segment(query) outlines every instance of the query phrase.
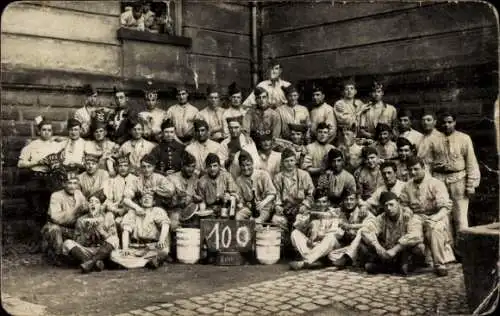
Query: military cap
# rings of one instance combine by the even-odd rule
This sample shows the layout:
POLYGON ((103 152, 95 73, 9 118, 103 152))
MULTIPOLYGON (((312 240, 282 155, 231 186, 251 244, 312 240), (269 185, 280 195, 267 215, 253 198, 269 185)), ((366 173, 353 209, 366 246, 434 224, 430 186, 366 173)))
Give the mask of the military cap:
POLYGON ((67 128, 70 129, 75 126, 80 126, 81 128, 82 123, 78 120, 74 118, 70 118, 69 120, 68 118, 67 124, 67 128))
POLYGON ((251 133, 252 134, 251 137, 257 141, 270 140, 274 137, 273 136, 271 130, 256 130, 251 133))
POLYGON ((212 93, 219 93, 219 92, 218 88, 214 85, 209 85, 206 92, 207 96, 211 94, 212 93))
POLYGON ((187 151, 184 150, 181 155, 181 159, 182 165, 188 165, 196 163, 196 159, 195 158, 192 154, 187 151))
POLYGON ((382 82, 374 81, 372 87, 372 91, 380 90, 384 90, 384 86, 382 82))
POLYGON ((349 78, 345 78, 342 82, 342 86, 344 87, 350 85, 356 86, 355 78, 353 77, 347 77, 349 78))
POLYGON ((397 148, 403 147, 405 146, 409 146, 411 149, 413 146, 413 145, 407 138, 403 137, 398 137, 398 139, 396 141, 397 148))
POLYGON ((228 95, 231 96, 238 93, 242 93, 241 89, 239 88, 235 82, 233 82, 233 84, 232 82, 230 86, 229 84, 228 91, 228 95))
POLYGON ((91 161, 98 162, 100 160, 101 156, 100 154, 85 152, 84 153, 84 161, 89 162, 87 161, 91 161))
POLYGON ((303 124, 299 124, 289 123, 288 126, 289 130, 292 131, 302 132, 303 133, 307 132, 307 126, 303 124))
POLYGON ((86 96, 91 96, 97 93, 97 91, 95 87, 94 87, 90 84, 85 84, 83 87, 84 92, 86 96))
POLYGON ((130 153, 126 154, 122 154, 116 157, 116 160, 117 164, 121 164, 125 163, 129 164, 130 162, 130 153))
POLYGON ((319 92, 324 93, 324 88, 319 84, 313 84, 312 92, 315 93, 315 92, 319 92))
POLYGON ((287 86, 289 87, 282 87, 282 89, 285 95, 287 96, 291 94, 292 93, 297 92, 298 94, 298 90, 292 85, 287 86))
POLYGON ((268 68, 272 68, 276 66, 281 66, 281 63, 275 58, 270 58, 268 64, 268 68))
POLYGON ((344 158, 343 155, 342 151, 336 148, 333 148, 329 150, 327 154, 327 158, 330 164, 334 159, 335 159, 339 157, 343 159, 344 158))
POLYGON ((258 86, 256 87, 255 88, 253 92, 256 97, 264 93, 268 94, 267 90, 264 89, 264 88, 258 86))
POLYGON ((156 165, 158 161, 157 156, 150 153, 148 154, 146 154, 141 160, 141 162, 143 162, 156 166, 156 165))
POLYGON ((204 128, 209 129, 209 126, 207 122, 203 119, 195 119, 193 123, 195 131, 202 127, 206 127, 204 128))
POLYGON ((389 191, 384 191, 386 192, 382 192, 379 199, 379 204, 381 205, 385 205, 386 202, 393 200, 398 200, 398 196, 394 193, 389 191))
POLYGON ((384 123, 378 123, 376 127, 376 129, 375 134, 377 138, 381 133, 385 131, 392 132, 392 131, 389 125, 384 123))
POLYGON ((189 92, 186 86, 185 85, 181 85, 177 87, 176 88, 176 93, 178 94, 183 91, 187 92, 187 93, 189 92))
POLYGON ((343 190, 340 196, 340 200, 343 201, 348 197, 352 195, 358 195, 358 193, 355 189, 351 188, 347 188, 343 190))
POLYGON ((316 130, 326 129, 329 129, 329 125, 325 122, 321 122, 317 125, 316 130))
POLYGON ((318 187, 314 192, 314 198, 315 200, 319 200, 323 198, 328 198, 329 194, 328 189, 327 187, 318 187))

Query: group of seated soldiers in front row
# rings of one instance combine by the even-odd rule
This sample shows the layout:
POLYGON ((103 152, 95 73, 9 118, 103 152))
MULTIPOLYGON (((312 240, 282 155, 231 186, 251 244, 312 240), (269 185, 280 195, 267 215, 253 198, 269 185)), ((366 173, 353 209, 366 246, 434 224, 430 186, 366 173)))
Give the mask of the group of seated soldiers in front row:
MULTIPOLYGON (((39 188, 33 193, 56 188, 51 182, 56 174, 62 181, 62 189, 51 194, 48 206, 48 221, 42 228, 43 250, 56 262, 67 255, 80 261, 82 272, 102 270, 107 259, 126 267, 129 255, 143 258, 148 266, 155 268, 167 261, 176 260, 172 254, 175 231, 181 227, 200 228, 200 219, 227 217, 226 206, 235 209, 235 220, 254 220, 257 226, 272 225, 281 228, 284 246, 295 250, 301 260, 289 262, 292 269, 311 268, 328 262, 339 267, 360 263, 370 272, 395 269, 405 274, 417 265, 433 265, 438 276, 447 275, 446 264, 455 261, 454 232, 467 227, 468 198, 479 184, 479 169, 469 135, 455 131, 455 115, 447 113, 442 116, 444 134, 435 129, 437 119, 435 113, 425 112, 422 117, 423 135, 411 128, 411 112, 399 111, 381 101, 381 85, 374 86, 375 102, 365 105, 360 112, 352 90, 354 83, 348 82, 345 88, 345 97, 333 107, 325 103, 322 89, 313 91, 317 106, 311 112, 297 104, 298 91, 290 87, 285 90, 288 102, 273 109, 268 106, 268 90, 258 87, 253 91, 256 105, 248 110, 241 108, 241 91, 230 88, 232 106, 225 111, 218 106, 218 92, 208 91, 209 106, 201 112, 188 103, 186 88, 178 89, 179 103, 164 111, 155 107, 156 96, 151 90, 146 93, 148 111, 123 118, 125 96, 123 91, 116 91, 118 109, 113 116, 99 114, 97 109, 87 105, 68 121, 68 139, 53 139, 51 122, 38 121, 40 138, 29 143, 20 154, 19 167, 32 169, 30 188, 39 188), (81 139, 82 132, 92 139, 81 139)), ((88 96, 95 99, 96 93, 92 89, 88 96)), ((40 216, 45 222, 44 210, 39 210, 40 216)))

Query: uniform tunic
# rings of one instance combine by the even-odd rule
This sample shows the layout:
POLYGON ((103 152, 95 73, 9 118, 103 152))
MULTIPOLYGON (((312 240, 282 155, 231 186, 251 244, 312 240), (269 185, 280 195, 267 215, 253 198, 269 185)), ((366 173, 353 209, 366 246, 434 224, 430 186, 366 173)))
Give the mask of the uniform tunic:
POLYGON ((366 130, 369 134, 375 135, 376 128, 377 124, 382 123, 386 124, 392 128, 394 127, 394 123, 397 118, 397 112, 394 106, 384 103, 381 107, 371 103, 367 105, 367 109, 362 113, 360 115, 360 127, 366 130))
POLYGON ((314 262, 330 253, 334 249, 340 247, 339 240, 344 232, 338 225, 345 220, 344 215, 337 209, 333 208, 329 208, 324 213, 321 218, 316 217, 319 215, 307 215, 299 214, 294 224, 295 229, 291 232, 291 241, 294 248, 298 251, 305 262, 310 263, 314 262), (313 245, 308 245, 311 240, 313 245))
POLYGON ((378 154, 380 159, 389 160, 390 160, 397 157, 398 156, 397 147, 396 143, 390 140, 385 144, 384 145, 377 141, 373 146, 376 150, 378 154))
POLYGON ((276 110, 281 120, 281 131, 280 133, 282 138, 288 139, 290 135, 288 124, 298 124, 308 126, 310 125, 310 117, 308 109, 304 106, 300 105, 290 106, 279 106, 276 110))
POLYGON ((195 194, 203 200, 207 207, 215 211, 217 217, 221 207, 220 200, 225 195, 223 194, 227 193, 237 197, 238 195, 238 188, 229 172, 221 169, 219 175, 214 179, 207 175, 202 176, 199 180, 195 188, 195 194))
POLYGON ((217 139, 213 137, 215 132, 221 133, 221 138, 225 138, 230 136, 224 132, 224 109, 219 107, 212 109, 211 107, 207 106, 199 112, 199 116, 206 121, 209 127, 209 131, 211 135, 211 139, 215 140, 217 139))
POLYGON ((180 170, 182 165, 181 156, 185 148, 184 145, 174 140, 175 141, 169 142, 162 142, 158 144, 155 148, 153 148, 150 154, 153 155, 158 162, 155 170, 156 172, 164 174, 168 171, 174 171, 176 172, 180 170))
POLYGON ((314 168, 320 168, 324 167, 325 155, 327 155, 330 150, 336 148, 330 144, 321 144, 316 141, 306 146, 306 155, 305 159, 310 165, 303 164, 301 169, 314 168))
POLYGON ((139 193, 143 193, 148 191, 152 191, 156 194, 161 197, 167 198, 171 198, 174 193, 174 186, 162 175, 157 173, 153 173, 148 179, 142 173, 137 177, 137 181, 132 182, 128 183, 125 189, 124 197, 127 198, 132 199, 139 193))
POLYGON ((359 169, 355 172, 354 176, 357 181, 357 186, 361 199, 365 200, 369 198, 374 192, 378 187, 384 185, 383 179, 380 171, 379 167, 373 170, 368 168, 364 167, 359 169))
POLYGON ((279 114, 274 110, 270 108, 263 110, 256 107, 249 110, 246 114, 243 120, 242 127, 243 131, 250 135, 252 132, 265 131, 271 131, 273 138, 279 138, 281 134, 281 120, 279 114))
POLYGON ((64 158, 63 165, 70 165, 74 164, 79 165, 84 165, 84 153, 86 141, 82 138, 78 138, 80 139, 74 140, 68 139, 62 142, 61 146, 63 147, 63 152, 64 158))
POLYGON ((342 194, 345 190, 349 190, 351 192, 356 192, 356 183, 353 175, 347 171, 343 170, 337 174, 330 170, 326 170, 326 172, 321 175, 318 180, 317 189, 325 189, 328 191, 328 195, 329 199, 333 205, 337 205, 341 203, 341 198, 342 194))
POLYGON ((92 217, 88 214, 83 215, 77 219, 75 227, 75 233, 74 238, 65 240, 63 247, 63 254, 68 255, 72 248, 78 247, 90 255, 95 253, 99 247, 103 245, 105 242, 113 246, 114 249, 118 249, 120 245, 119 239, 113 214, 108 212, 109 213, 103 213, 96 217, 92 217), (98 227, 91 227, 89 222, 95 222, 98 227), (105 234, 102 234, 98 231, 100 226, 105 234))
POLYGON ((275 151, 271 151, 269 155, 267 155, 263 152, 259 152, 260 159, 260 163, 258 167, 258 169, 260 169, 264 170, 268 172, 272 178, 281 171, 281 153, 275 151))
POLYGON ((452 248, 452 244, 450 220, 449 215, 436 222, 429 220, 429 216, 436 214, 440 209, 444 208, 450 211, 452 204, 446 187, 443 182, 426 174, 420 184, 416 182, 413 179, 407 182, 402 191, 400 196, 401 204, 411 208, 414 213, 421 218, 423 225, 425 240, 432 253, 434 264, 439 266, 455 260, 452 248))
POLYGON ((85 197, 89 197, 93 194, 104 188, 109 178, 109 175, 107 171, 99 169, 92 175, 90 175, 86 172, 81 173, 78 177, 82 193, 83 193, 85 197))
POLYGON ((242 150, 246 151, 252 156, 254 168, 258 168, 261 162, 260 157, 255 144, 252 139, 248 136, 242 133, 237 140, 229 138, 222 141, 220 149, 217 154, 221 160, 221 165, 225 166, 232 153, 234 154, 234 158, 230 165, 228 170, 234 178, 238 177, 240 170, 238 159, 240 151, 242 150))
POLYGON ((287 204, 295 206, 301 203, 309 207, 312 203, 312 196, 314 188, 310 175, 305 170, 297 169, 290 174, 283 172, 278 173, 275 177, 273 182, 277 191, 276 205, 284 206, 287 204))
POLYGON ((315 134, 317 127, 318 123, 326 123, 330 127, 330 131, 329 135, 333 138, 336 136, 337 128, 337 121, 335 115, 334 110, 332 106, 326 103, 322 103, 322 104, 318 106, 313 108, 310 112, 311 128, 311 134, 315 134))
POLYGON ((346 170, 347 170, 352 173, 356 171, 360 166, 362 162, 362 152, 363 146, 358 145, 357 143, 353 143, 350 147, 344 144, 339 145, 338 148, 343 154, 344 156, 345 166, 346 170))
POLYGON ((396 183, 390 188, 389 189, 385 183, 381 186, 379 186, 369 198, 365 201, 366 205, 370 207, 373 213, 377 214, 378 212, 379 214, 378 209, 380 205, 379 203, 380 197, 383 192, 391 192, 395 194, 395 195, 399 197, 403 188, 406 183, 406 182, 401 181, 396 179, 396 183))
POLYGON ((410 177, 408 168, 406 164, 406 161, 402 161, 398 159, 393 161, 396 163, 397 168, 396 175, 398 180, 405 182, 411 179, 410 178, 410 177))
MULTIPOLYGON (((274 83, 270 80, 265 80, 260 82, 257 86, 265 89, 268 93, 268 97, 269 103, 272 108, 276 108, 282 105, 287 104, 287 100, 283 88, 290 87, 291 83, 284 80, 280 79, 274 83)), ((243 103, 243 107, 249 108, 253 107, 256 103, 255 96, 252 90, 252 92, 243 103)))
POLYGON ((161 207, 153 207, 149 209, 145 209, 145 216, 139 216, 134 213, 136 212, 129 212, 123 217, 122 226, 123 230, 131 233, 131 239, 135 241, 145 241, 143 242, 159 241, 161 231, 161 227, 165 224, 170 224, 170 221, 166 212, 161 207))
POLYGON ((256 204, 264 200, 269 196, 273 196, 273 198, 264 208, 260 213, 258 217, 260 222, 266 222, 270 217, 274 199, 276 195, 276 189, 268 172, 263 170, 254 170, 251 176, 247 177, 243 175, 237 176, 236 182, 239 189, 239 194, 241 197, 245 208, 240 211, 237 216, 237 219, 247 219, 251 217, 251 204, 254 197, 256 204), (254 194, 255 191, 255 198, 254 194))
POLYGON ((123 200, 125 196, 125 191, 127 187, 131 187, 138 181, 138 177, 132 174, 128 174, 125 178, 119 175, 113 178, 108 179, 108 180, 104 186, 104 192, 107 198, 107 199, 104 205, 107 207, 109 206, 108 210, 114 209, 113 212, 117 221, 121 221, 121 218, 118 219, 118 217, 123 216, 126 212, 126 208, 122 204, 123 200))
POLYGON ((348 101, 344 99, 340 99, 335 103, 334 107, 334 111, 338 125, 343 126, 350 127, 353 123, 359 128, 359 117, 365 106, 361 100, 356 99, 348 101), (340 108, 343 107, 343 110, 340 108))
POLYGON ((168 209, 167 210, 171 223, 171 231, 174 231, 181 226, 181 219, 180 214, 182 210, 187 208, 192 209, 188 206, 193 203, 192 198, 195 193, 195 188, 198 181, 198 176, 195 172, 190 178, 185 178, 182 172, 180 171, 167 176, 167 180, 173 185, 174 189, 174 194, 168 209))
POLYGON ((136 174, 139 172, 141 160, 144 156, 150 153, 156 145, 156 144, 148 141, 142 138, 137 141, 135 140, 129 140, 124 143, 120 148, 119 153, 123 155, 126 155, 130 153, 130 163, 131 171, 136 174))
POLYGON ((186 137, 193 136, 193 131, 194 127, 193 124, 194 120, 200 118, 198 109, 189 103, 183 105, 177 104, 172 106, 168 108, 165 119, 171 119, 175 126, 175 132, 178 137, 182 139, 186 137))
MULTIPOLYGON (((23 164, 36 162, 40 162, 44 158, 49 155, 59 152, 62 148, 60 143, 51 140, 45 141, 37 139, 32 141, 24 147, 22 149, 20 153, 18 163, 18 167, 23 164)), ((48 166, 38 165, 29 168, 35 172, 48 172, 48 166)))
POLYGON ((128 11, 126 11, 121 14, 120 19, 121 26, 123 26, 129 28, 133 28, 138 30, 143 31, 145 30, 145 26, 144 15, 143 15, 138 19, 134 18, 132 10, 128 11))
POLYGON ((75 191, 74 195, 70 195, 63 190, 54 192, 51 196, 48 213, 49 220, 46 225, 42 228, 43 248, 49 247, 57 253, 62 253, 64 239, 73 238, 74 230, 74 226, 83 207, 86 207, 86 200, 81 191, 77 190, 75 191))
POLYGON ((424 134, 417 149, 417 157, 418 157, 424 160, 426 164, 431 165, 435 162, 437 163, 441 157, 438 157, 439 147, 443 142, 444 134, 435 129, 429 134, 424 134))
POLYGON ((94 140, 90 141, 86 141, 84 151, 87 153, 91 153, 96 155, 100 155, 101 157, 99 161, 99 168, 103 169, 107 169, 106 163, 108 159, 114 159, 118 155, 119 149, 119 145, 107 139, 105 139, 102 143, 98 143, 94 140))
MULTIPOLYGON (((209 153, 217 154, 221 152, 221 144, 212 140, 208 139, 203 143, 198 142, 200 141, 195 141, 189 144, 185 149, 188 152, 195 157, 196 163, 196 168, 200 171, 205 170, 205 160, 209 153)), ((221 159, 221 157, 218 158, 221 159)))
POLYGON ((130 111, 123 109, 117 109, 111 116, 110 114, 110 119, 108 123, 110 126, 108 137, 118 144, 121 145, 126 141, 129 136, 127 130, 127 122, 126 118, 130 115, 130 111))
POLYGON ((423 137, 423 134, 413 129, 409 129, 411 130, 406 131, 403 133, 399 134, 399 137, 401 137, 405 138, 418 148, 423 137))
POLYGON ((461 230, 468 227, 468 210, 469 196, 465 193, 467 189, 474 189, 479 186, 480 178, 480 172, 478 164, 471 139, 468 135, 461 132, 456 131, 448 136, 444 136, 442 145, 438 149, 438 156, 443 157, 443 165, 442 170, 434 170, 433 174, 437 178, 443 181, 447 185, 451 198, 454 203, 453 212, 453 216, 455 220, 455 227, 457 231, 461 230))

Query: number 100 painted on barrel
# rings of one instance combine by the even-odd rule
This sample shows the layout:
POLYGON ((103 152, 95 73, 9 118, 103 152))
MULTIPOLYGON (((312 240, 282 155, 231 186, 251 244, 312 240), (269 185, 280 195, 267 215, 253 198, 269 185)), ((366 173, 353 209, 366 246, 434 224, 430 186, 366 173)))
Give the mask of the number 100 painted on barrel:
POLYGON ((225 219, 206 219, 201 221, 201 234, 202 240, 206 240, 208 249, 212 251, 223 252, 234 252, 232 251, 242 252, 251 251, 254 239, 255 229, 255 224, 253 221, 245 220, 240 221, 225 219))

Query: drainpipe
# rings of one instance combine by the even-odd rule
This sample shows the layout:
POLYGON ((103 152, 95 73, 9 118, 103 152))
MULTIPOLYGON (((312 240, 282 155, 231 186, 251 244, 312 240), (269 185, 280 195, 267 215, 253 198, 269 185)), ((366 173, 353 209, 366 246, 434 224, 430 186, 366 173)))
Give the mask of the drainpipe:
POLYGON ((252 58, 251 62, 252 82, 253 86, 257 85, 259 81, 259 53, 260 47, 259 39, 260 37, 259 30, 258 1, 251 1, 251 42, 252 58))

